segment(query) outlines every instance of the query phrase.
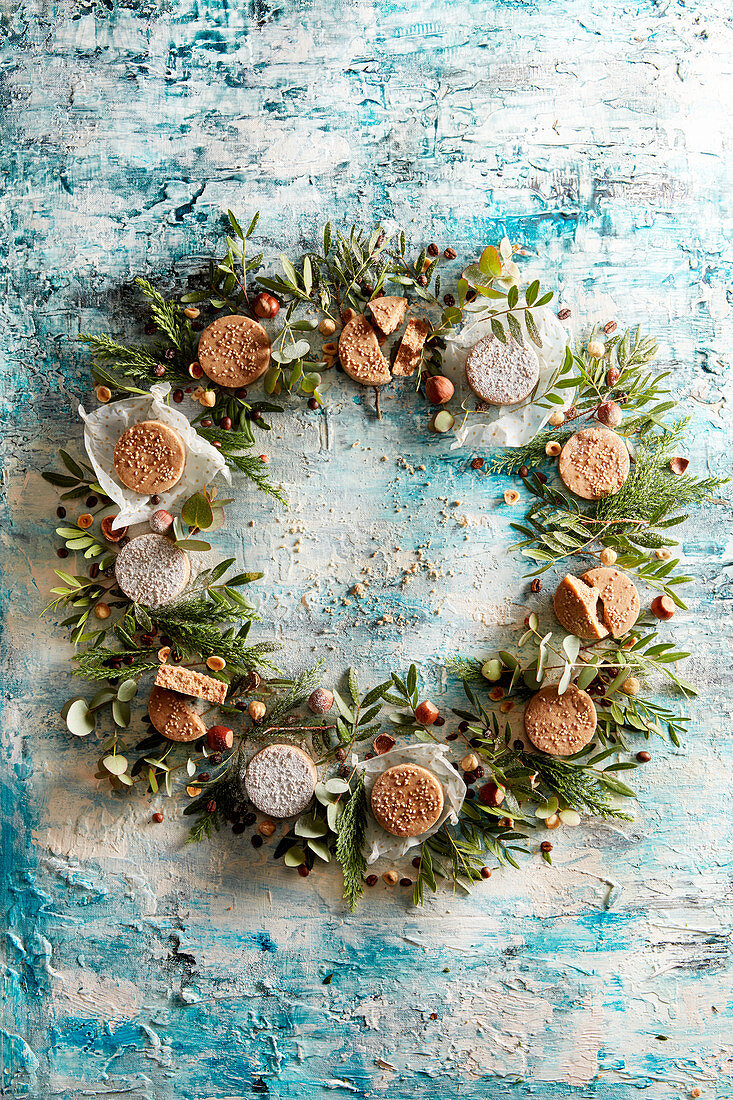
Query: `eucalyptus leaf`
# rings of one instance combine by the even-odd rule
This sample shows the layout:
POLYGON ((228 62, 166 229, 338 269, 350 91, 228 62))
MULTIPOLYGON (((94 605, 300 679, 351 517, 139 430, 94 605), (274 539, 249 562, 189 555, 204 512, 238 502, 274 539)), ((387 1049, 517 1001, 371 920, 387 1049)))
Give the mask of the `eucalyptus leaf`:
POLYGON ((117 689, 117 698, 121 703, 128 702, 136 696, 138 688, 137 682, 133 679, 127 679, 121 683, 117 689))
POLYGON ((307 842, 307 847, 320 859, 325 862, 331 862, 331 854, 327 845, 327 844, 322 841, 314 839, 309 839, 307 842))
POLYGON ((102 766, 111 774, 118 777, 126 772, 128 765, 127 759, 121 755, 107 755, 102 761, 102 766))
POLYGON ((82 699, 75 699, 69 706, 65 716, 66 724, 68 729, 74 736, 81 737, 86 737, 95 731, 95 716, 89 709, 86 700, 82 699))
POLYGON ((298 845, 294 845, 293 847, 289 848, 284 857, 284 862, 286 866, 294 868, 300 866, 305 863, 306 853, 302 847, 298 845))

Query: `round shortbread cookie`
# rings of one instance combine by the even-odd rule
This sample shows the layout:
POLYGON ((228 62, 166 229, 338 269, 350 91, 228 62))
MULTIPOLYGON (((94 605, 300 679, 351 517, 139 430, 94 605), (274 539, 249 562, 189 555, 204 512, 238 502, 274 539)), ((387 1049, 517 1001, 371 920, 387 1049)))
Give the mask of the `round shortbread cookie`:
POLYGON ((260 812, 275 818, 289 818, 301 813, 309 804, 313 796, 318 777, 315 764, 308 754, 298 747, 287 743, 276 743, 267 746, 254 755, 248 764, 245 779, 245 787, 249 799, 260 812))
POLYGON ((378 777, 371 792, 371 809, 379 825, 392 835, 400 837, 413 837, 422 835, 438 820, 443 810, 444 798, 442 786, 433 773, 416 764, 404 763, 390 768, 378 777))
POLYGON ((132 539, 118 554, 115 564, 115 573, 118 586, 129 599, 144 606, 154 608, 168 604, 179 596, 188 582, 190 575, 190 562, 187 554, 162 535, 146 534, 132 539))
POLYGON ((528 345, 522 346, 511 336, 504 344, 492 334, 480 340, 469 352, 465 367, 467 382, 473 391, 482 401, 498 406, 518 404, 530 394, 538 382, 540 370, 539 358, 533 348, 528 345))
POLYGON ((356 381, 365 386, 378 386, 392 381, 389 365, 381 351, 375 331, 364 316, 360 315, 347 322, 343 329, 338 344, 339 361, 347 374, 356 381))
POLYGON ((191 705, 179 695, 174 692, 155 686, 152 691, 148 703, 148 713, 152 724, 158 732, 169 740, 177 742, 188 742, 196 740, 205 735, 207 731, 205 724, 191 705))
POLYGON ((198 362, 209 379, 225 387, 235 388, 249 385, 266 372, 270 364, 271 342, 264 328, 252 319, 237 315, 228 315, 218 319, 202 332, 198 347, 198 362))
POLYGON ((536 749, 553 756, 569 756, 580 750, 592 740, 596 729, 597 721, 596 709, 590 696, 574 684, 570 684, 563 695, 558 695, 557 684, 543 688, 527 702, 524 714, 525 733, 536 749))
POLYGON ((583 499, 596 500, 618 493, 629 473, 630 461, 628 449, 622 437, 607 428, 599 427, 590 427, 577 432, 566 441, 558 461, 558 471, 563 482, 570 491, 583 499))
POLYGON ((184 471, 186 456, 185 443, 174 429, 160 421, 148 420, 131 426, 120 437, 115 447, 113 458, 115 470, 121 482, 128 488, 138 493, 147 495, 166 491, 178 483, 184 471))
POLYGON ((620 638, 635 625, 640 609, 640 600, 638 590, 630 577, 617 569, 609 567, 595 567, 582 574, 581 580, 598 591, 598 596, 602 605, 602 620, 613 638, 620 638))

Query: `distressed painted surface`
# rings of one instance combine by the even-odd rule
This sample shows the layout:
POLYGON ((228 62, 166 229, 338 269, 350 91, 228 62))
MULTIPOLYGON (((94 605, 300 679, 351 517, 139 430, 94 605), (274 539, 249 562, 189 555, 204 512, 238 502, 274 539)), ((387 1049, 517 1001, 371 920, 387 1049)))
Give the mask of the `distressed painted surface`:
MULTIPOLYGON (((88 396, 85 360, 73 341, 80 329, 135 330, 134 302, 123 289, 135 273, 173 282, 197 270, 217 238, 223 209, 260 210, 272 252, 307 242, 326 217, 345 222, 393 217, 414 234, 472 252, 505 229, 540 256, 531 262, 570 304, 591 287, 616 298, 629 322, 654 318, 683 403, 694 418, 694 467, 723 473, 731 451, 730 378, 733 197, 730 121, 733 37, 729 3, 568 0, 445 2, 192 3, 2 2, 2 282, 5 677, 2 764, 2 910, 6 921, 2 1065, 7 1096, 177 1098, 381 1096, 629 1097, 632 1088, 660 1100, 700 1087, 704 1096, 733 1097, 731 929, 731 550, 727 512, 709 512, 685 531, 685 549, 698 580, 678 633, 692 642, 691 676, 702 686, 689 744, 677 752, 660 747, 640 780, 638 821, 557 834, 554 868, 532 861, 521 874, 497 874, 468 901, 443 896, 416 913, 400 893, 371 892, 356 919, 345 918, 335 874, 294 880, 229 834, 198 850, 182 849, 183 825, 171 807, 163 827, 149 825, 150 805, 115 800, 93 788, 94 746, 69 742, 55 716, 69 689, 65 650, 51 624, 35 620, 50 580, 49 533, 54 499, 37 476, 57 446, 77 434, 74 405, 88 396)), ((517 560, 506 560, 508 515, 497 506, 504 483, 486 479, 425 431, 424 408, 395 395, 380 426, 341 379, 329 393, 326 414, 284 417, 272 436, 273 469, 293 503, 287 515, 242 487, 223 544, 266 573, 261 634, 279 635, 296 664, 324 652, 335 671, 353 661, 376 679, 396 660, 420 657, 429 682, 442 655, 462 644, 491 645, 524 616, 528 598, 517 560), (371 583, 365 601, 344 602, 367 566, 371 583), (405 570, 420 559, 418 575, 403 585, 405 570)))

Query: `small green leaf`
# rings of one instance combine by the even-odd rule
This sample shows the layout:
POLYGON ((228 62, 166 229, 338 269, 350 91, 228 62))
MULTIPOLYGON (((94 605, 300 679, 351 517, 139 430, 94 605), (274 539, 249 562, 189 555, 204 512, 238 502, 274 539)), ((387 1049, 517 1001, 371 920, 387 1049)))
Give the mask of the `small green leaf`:
POLYGON ((328 830, 327 825, 312 814, 300 817, 296 822, 293 831, 297 836, 305 838, 317 838, 326 835, 328 830))
POLYGON ((68 730, 75 736, 80 737, 84 737, 89 735, 94 732, 95 726, 95 717, 88 707, 86 700, 82 699, 76 699, 70 703, 66 712, 65 719, 68 730))
POLYGON ((117 690, 117 699, 121 702, 128 702, 136 696, 138 687, 137 682, 133 679, 127 679, 120 684, 117 690))
POLYGON ((309 839, 307 842, 307 847, 320 859, 325 862, 331 862, 331 854, 327 845, 327 844, 322 841, 314 839, 309 839))
POLYGON ((202 530, 206 530, 211 526, 213 519, 212 507, 209 499, 203 492, 197 492, 185 501, 181 511, 181 517, 184 523, 191 527, 197 527, 202 530))
POLYGON ((483 251, 479 261, 479 266, 482 272, 489 275, 493 278, 497 278, 501 275, 502 269, 502 262, 501 257, 498 251, 493 245, 489 245, 483 251))
POLYGON ((118 777, 125 773, 127 769, 128 763, 127 759, 121 755, 107 755, 102 761, 102 766, 111 774, 118 777))
POLYGON ((298 845, 294 845, 293 847, 289 848, 284 857, 284 862, 286 866, 294 868, 300 866, 305 863, 306 855, 304 849, 298 845))

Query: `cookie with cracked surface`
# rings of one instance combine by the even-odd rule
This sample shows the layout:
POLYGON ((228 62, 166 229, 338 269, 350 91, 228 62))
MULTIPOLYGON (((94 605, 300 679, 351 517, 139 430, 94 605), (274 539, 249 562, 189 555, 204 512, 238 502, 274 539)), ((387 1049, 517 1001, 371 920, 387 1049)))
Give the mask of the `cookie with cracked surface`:
POLYGON ((527 737, 536 749, 554 756, 570 756, 584 747, 593 739, 597 723, 596 709, 590 695, 571 683, 562 696, 558 694, 557 685, 541 688, 527 703, 524 713, 524 726, 527 737))
POLYGON ((164 492, 176 485, 183 474, 186 458, 185 444, 179 434, 171 427, 157 420, 148 420, 132 425, 118 439, 113 455, 113 464, 119 480, 132 491, 145 495, 164 492))
POLYGON ((163 535, 151 533, 135 537, 121 550, 115 561, 115 574, 118 586, 129 599, 144 606, 154 608, 169 604, 184 591, 190 576, 190 562, 187 554, 163 535))
POLYGON ((442 787, 436 776, 427 769, 415 764, 406 763, 393 766, 381 774, 373 785, 370 798, 372 812, 379 825, 392 835, 400 837, 413 837, 422 835, 438 821, 444 806, 444 796, 442 787))
POLYGON ((207 731, 205 724, 197 712, 182 696, 156 685, 151 692, 148 704, 148 713, 152 724, 159 733, 170 741, 179 742, 191 742, 205 735, 207 731))
POLYGON ((537 354, 531 346, 519 344, 512 336, 503 343, 492 334, 481 339, 473 346, 467 358, 465 368, 467 383, 480 400, 492 406, 516 405, 529 396, 539 380, 540 364, 537 354))
POLYGON ((558 472, 565 486, 573 493, 582 499, 595 500, 618 493, 627 478, 630 467, 630 457, 625 441, 616 433, 604 427, 590 427, 577 432, 569 438, 563 447, 558 460, 558 472))
POLYGON ((250 318, 238 315, 230 315, 217 319, 202 332, 198 347, 198 362, 208 378, 224 387, 235 388, 247 386, 264 374, 270 365, 271 343, 266 331, 260 324, 250 318))
POLYGON ((249 762, 245 776, 245 786, 248 798, 259 811, 273 818, 289 818, 301 813, 311 803, 317 781, 317 770, 311 757, 299 747, 288 743, 276 743, 267 746, 255 754, 249 762))
POLYGON ((380 386, 391 381, 389 365, 381 351, 375 330, 364 315, 358 315, 347 322, 342 331, 338 345, 339 360, 346 373, 354 380, 365 386, 380 386))
POLYGON ((617 569, 610 567, 594 567, 582 574, 581 580, 596 590, 602 607, 602 619, 608 631, 614 639, 622 637, 634 626, 639 615, 640 607, 639 593, 634 582, 629 576, 617 569))

